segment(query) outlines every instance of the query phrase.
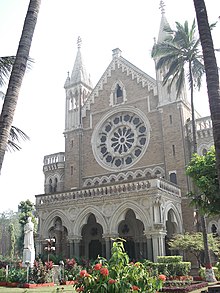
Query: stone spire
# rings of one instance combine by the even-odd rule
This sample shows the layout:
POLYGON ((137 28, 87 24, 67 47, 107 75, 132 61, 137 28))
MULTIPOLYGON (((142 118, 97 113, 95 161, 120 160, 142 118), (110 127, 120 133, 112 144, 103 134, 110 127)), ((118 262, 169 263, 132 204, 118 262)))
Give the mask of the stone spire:
POLYGON ((82 59, 81 50, 82 41, 81 37, 78 37, 77 42, 78 51, 77 54, 72 72, 70 79, 70 84, 77 84, 82 83, 87 86, 92 87, 92 85, 89 76, 88 76, 82 59))
POLYGON ((169 24, 166 18, 165 13, 165 2, 162 0, 161 0, 159 6, 160 11, 161 9, 161 19, 159 32, 157 42, 161 42, 167 37, 167 33, 164 30, 165 27, 169 27, 169 24))

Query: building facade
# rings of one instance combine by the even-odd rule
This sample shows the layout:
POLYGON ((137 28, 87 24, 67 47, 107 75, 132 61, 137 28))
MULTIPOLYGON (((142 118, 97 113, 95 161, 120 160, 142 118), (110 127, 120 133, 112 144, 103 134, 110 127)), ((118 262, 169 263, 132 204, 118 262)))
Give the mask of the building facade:
MULTIPOLYGON (((191 109, 184 90, 178 98, 173 87, 169 95, 166 86, 162 86, 163 71, 156 72, 156 79, 151 77, 124 58, 119 48, 113 49, 112 60, 94 88, 91 83, 82 60, 81 49, 81 38, 77 41, 78 49, 72 72, 67 78, 64 86, 66 97, 65 127, 64 134, 66 151, 45 156, 43 169, 45 177, 45 194, 36 195, 36 208, 39 221, 39 228, 37 240, 37 253, 44 253, 45 239, 55 237, 55 253, 64 257, 81 257, 94 259, 99 255, 109 258, 113 239, 120 237, 126 239, 125 248, 131 258, 137 259, 142 258, 156 260, 157 256, 170 253, 166 244, 168 239, 174 234, 195 229, 194 211, 189 206, 186 194, 190 189, 190 183, 185 174, 185 167, 190 157, 192 140, 191 109)), ((198 116, 196 123, 197 131, 198 151, 201 155, 213 144, 211 118, 198 116)), ((164 37, 163 27, 167 23, 163 9, 158 40, 161 41, 164 37)), ((218 226, 218 222, 210 222, 209 227, 218 226)))

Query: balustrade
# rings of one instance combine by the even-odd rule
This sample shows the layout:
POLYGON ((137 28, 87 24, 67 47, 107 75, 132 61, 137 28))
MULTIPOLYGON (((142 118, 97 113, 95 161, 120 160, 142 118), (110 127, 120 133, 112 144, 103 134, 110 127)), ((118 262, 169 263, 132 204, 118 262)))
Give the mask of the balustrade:
POLYGON ((167 193, 174 195, 172 196, 181 197, 181 193, 179 188, 171 183, 163 179, 157 179, 145 180, 141 180, 137 182, 133 182, 121 184, 118 184, 111 186, 96 187, 79 190, 74 190, 67 192, 52 194, 36 195, 36 204, 38 205, 55 203, 58 202, 69 201, 88 198, 93 197, 112 196, 126 193, 130 194, 132 192, 139 192, 157 188, 162 191, 169 192, 167 193))

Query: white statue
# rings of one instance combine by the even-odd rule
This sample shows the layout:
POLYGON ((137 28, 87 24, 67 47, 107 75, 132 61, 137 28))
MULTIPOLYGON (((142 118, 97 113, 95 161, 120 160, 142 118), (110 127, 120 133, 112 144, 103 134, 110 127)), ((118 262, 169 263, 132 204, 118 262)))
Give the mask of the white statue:
POLYGON ((34 225, 31 217, 28 217, 28 222, 25 224, 24 229, 24 241, 23 260, 23 266, 28 266, 32 267, 34 263, 35 258, 34 239, 34 235, 33 237, 34 231, 34 225))

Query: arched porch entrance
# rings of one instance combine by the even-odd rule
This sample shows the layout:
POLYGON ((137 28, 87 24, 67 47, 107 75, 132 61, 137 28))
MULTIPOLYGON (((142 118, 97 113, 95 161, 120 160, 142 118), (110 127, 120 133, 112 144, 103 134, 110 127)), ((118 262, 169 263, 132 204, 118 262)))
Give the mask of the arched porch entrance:
POLYGON ((64 226, 60 217, 55 217, 53 221, 53 227, 49 229, 48 234, 48 238, 54 238, 55 240, 55 244, 54 242, 55 249, 54 254, 57 256, 64 258, 68 258, 69 256, 69 244, 67 239, 68 237, 68 232, 66 227, 64 226))
POLYGON ((131 209, 126 212, 125 219, 121 221, 118 227, 118 229, 119 237, 125 239, 126 241, 124 245, 125 250, 129 256, 130 259, 135 260, 140 259, 145 257, 145 247, 146 243, 144 234, 143 233, 144 229, 144 225, 143 224, 140 220, 136 219, 135 213, 131 209))
POLYGON ((165 238, 165 249, 166 255, 173 255, 177 253, 175 251, 171 251, 168 244, 170 240, 173 236, 174 234, 178 233, 178 227, 177 222, 174 211, 171 208, 168 212, 167 216, 166 227, 167 234, 165 238))
POLYGON ((80 255, 85 257, 87 259, 94 260, 99 256, 105 256, 105 249, 102 237, 103 231, 103 230, 102 226, 98 223, 97 222, 95 217, 94 214, 90 214, 88 218, 87 223, 82 229, 82 239, 81 244, 80 255))

